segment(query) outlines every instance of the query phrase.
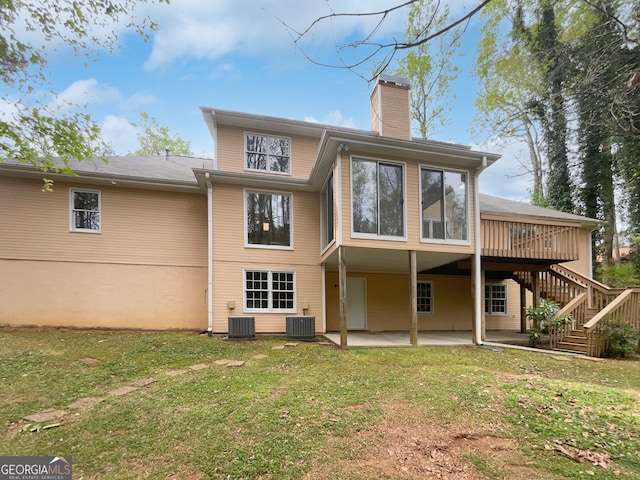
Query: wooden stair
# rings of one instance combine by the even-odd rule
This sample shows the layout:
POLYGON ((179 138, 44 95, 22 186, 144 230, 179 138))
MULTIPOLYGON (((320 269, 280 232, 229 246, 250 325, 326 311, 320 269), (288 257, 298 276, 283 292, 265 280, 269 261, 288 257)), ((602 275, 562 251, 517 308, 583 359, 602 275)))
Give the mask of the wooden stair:
POLYGON ((571 352, 575 353, 586 354, 587 350, 587 338, 584 331, 578 330, 572 330, 569 335, 565 335, 562 341, 559 341, 555 350, 571 352))
MULTIPOLYGON (((587 354, 587 338, 583 329, 579 329, 577 330, 572 330, 569 334, 564 336, 562 340, 557 343, 555 350, 565 351, 574 353, 587 354)), ((598 312, 598 309, 594 308, 586 308, 586 318, 585 323, 592 319, 598 312)))

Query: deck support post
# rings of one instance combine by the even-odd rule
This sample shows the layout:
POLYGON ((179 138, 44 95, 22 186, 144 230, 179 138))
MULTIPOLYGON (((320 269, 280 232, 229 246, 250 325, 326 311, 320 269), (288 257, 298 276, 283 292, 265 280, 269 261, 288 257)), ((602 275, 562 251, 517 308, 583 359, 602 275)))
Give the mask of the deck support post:
POLYGON ((410 342, 412 346, 418 346, 418 323, 417 300, 417 258, 415 250, 409 250, 409 261, 410 273, 409 277, 410 283, 411 319, 410 342))
POLYGON ((520 286, 520 333, 526 333, 527 328, 526 317, 526 288, 522 283, 520 286))
POLYGON ((339 246, 338 249, 339 277, 339 294, 340 316, 340 344, 341 348, 347 348, 347 290, 346 261, 344 249, 344 246, 339 246))
POLYGON ((540 290, 539 287, 539 277, 538 272, 532 272, 531 287, 533 295, 533 299, 532 304, 534 308, 537 308, 539 305, 540 290))
POLYGON ((471 266, 472 268, 471 277, 472 309, 472 339, 474 344, 478 345, 482 345, 484 328, 483 319, 484 321, 482 304, 483 294, 483 278, 480 257, 480 255, 474 254, 472 260, 471 266))

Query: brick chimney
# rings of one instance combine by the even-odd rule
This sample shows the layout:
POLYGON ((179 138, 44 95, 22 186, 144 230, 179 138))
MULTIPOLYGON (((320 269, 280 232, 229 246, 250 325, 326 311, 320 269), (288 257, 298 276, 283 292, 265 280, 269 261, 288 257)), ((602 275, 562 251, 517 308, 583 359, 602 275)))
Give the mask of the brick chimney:
POLYGON ((371 95, 371 104, 372 130, 383 136, 406 140, 411 140, 410 86, 408 80, 404 78, 387 75, 380 75, 377 80, 375 87, 371 95))

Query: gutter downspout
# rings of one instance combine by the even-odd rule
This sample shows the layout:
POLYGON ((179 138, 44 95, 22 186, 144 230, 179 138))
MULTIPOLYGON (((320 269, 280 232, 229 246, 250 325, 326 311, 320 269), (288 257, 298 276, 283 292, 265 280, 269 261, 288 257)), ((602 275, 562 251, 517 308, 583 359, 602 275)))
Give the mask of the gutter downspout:
POLYGON ((480 212, 479 189, 479 176, 483 170, 488 167, 487 156, 482 156, 482 165, 478 167, 474 176, 474 203, 475 207, 474 218, 474 234, 475 240, 474 244, 473 273, 473 285, 475 294, 473 299, 474 317, 474 336, 473 341, 475 345, 483 345, 482 336, 483 295, 482 291, 481 266, 481 243, 480 212))
POLYGON ((213 226, 212 189, 212 185, 209 172, 205 172, 206 185, 207 191, 207 208, 208 212, 207 221, 207 230, 208 234, 207 241, 208 250, 207 263, 207 276, 208 280, 207 287, 207 310, 208 322, 207 335, 211 338, 213 329, 213 314, 212 307, 213 299, 213 290, 212 292, 213 282, 212 278, 213 270, 212 266, 213 252, 213 240, 212 236, 213 232, 213 226))

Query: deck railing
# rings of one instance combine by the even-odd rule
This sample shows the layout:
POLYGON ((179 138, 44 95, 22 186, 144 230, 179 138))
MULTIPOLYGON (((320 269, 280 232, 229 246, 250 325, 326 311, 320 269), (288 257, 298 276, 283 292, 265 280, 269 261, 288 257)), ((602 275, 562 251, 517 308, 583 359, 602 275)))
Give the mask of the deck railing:
POLYGON ((601 357, 608 350, 608 341, 605 332, 607 326, 627 324, 633 327, 636 331, 640 329, 640 288, 629 288, 620 293, 614 300, 609 303, 589 321, 583 326, 587 339, 587 356, 601 357))
POLYGON ((621 288, 611 288, 595 280, 582 275, 568 267, 561 265, 552 265, 549 270, 568 281, 581 286, 588 292, 589 300, 587 307, 597 309, 599 312, 626 289, 621 288))
POLYGON ((482 218, 481 223, 482 247, 482 255, 506 258, 523 258, 557 260, 567 261, 579 259, 578 244, 579 228, 575 226, 518 222, 514 222, 488 218, 482 218))
POLYGON ((549 329, 550 346, 553 350, 557 347, 559 342, 563 341, 565 337, 570 335, 572 331, 582 328, 586 321, 587 316, 586 314, 587 310, 588 296, 587 292, 582 292, 561 309, 556 315, 557 318, 561 318, 567 315, 571 317, 571 322, 549 329))

